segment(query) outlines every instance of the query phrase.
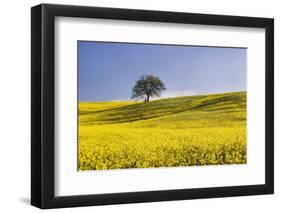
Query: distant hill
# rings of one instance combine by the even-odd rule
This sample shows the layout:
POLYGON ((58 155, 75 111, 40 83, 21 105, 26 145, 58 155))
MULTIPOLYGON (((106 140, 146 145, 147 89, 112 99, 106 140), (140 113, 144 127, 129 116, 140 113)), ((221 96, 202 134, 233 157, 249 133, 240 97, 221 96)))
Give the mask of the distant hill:
POLYGON ((207 95, 192 96, 188 96, 173 98, 162 99, 149 102, 83 102, 79 102, 79 112, 80 124, 90 124, 123 123, 160 118, 170 118, 183 116, 184 118, 189 114, 189 119, 195 115, 200 116, 202 113, 207 116, 206 112, 210 112, 211 114, 220 113, 226 113, 230 114, 234 112, 245 112, 246 108, 246 92, 236 92, 232 93, 228 93, 207 95))

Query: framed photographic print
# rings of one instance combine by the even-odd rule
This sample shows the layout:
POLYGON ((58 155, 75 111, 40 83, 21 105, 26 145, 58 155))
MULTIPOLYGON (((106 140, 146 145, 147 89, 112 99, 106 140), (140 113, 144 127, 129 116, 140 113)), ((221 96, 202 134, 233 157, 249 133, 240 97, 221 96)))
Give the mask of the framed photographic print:
POLYGON ((32 205, 42 208, 52 208, 145 202, 267 194, 272 194, 274 190, 274 154, 273 150, 274 128, 274 19, 265 18, 229 16, 170 12, 43 4, 31 8, 31 21, 32 57, 31 70, 32 81, 31 200, 32 205))

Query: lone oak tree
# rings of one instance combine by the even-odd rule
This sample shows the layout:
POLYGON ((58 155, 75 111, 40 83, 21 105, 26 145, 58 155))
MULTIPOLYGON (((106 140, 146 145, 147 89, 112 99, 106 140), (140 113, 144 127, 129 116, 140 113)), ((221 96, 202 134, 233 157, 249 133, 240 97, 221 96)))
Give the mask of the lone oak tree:
POLYGON ((152 97, 156 97, 154 96, 160 97, 162 91, 166 89, 166 88, 163 82, 158 77, 151 75, 143 75, 137 80, 135 85, 132 90, 132 98, 139 98, 144 99, 145 102, 149 102, 151 96, 152 97))

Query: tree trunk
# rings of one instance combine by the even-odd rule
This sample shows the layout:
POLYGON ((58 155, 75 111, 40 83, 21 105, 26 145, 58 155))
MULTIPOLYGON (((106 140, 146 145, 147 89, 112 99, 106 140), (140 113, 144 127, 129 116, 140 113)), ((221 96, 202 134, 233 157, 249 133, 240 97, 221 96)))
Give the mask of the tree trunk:
POLYGON ((145 102, 149 102, 150 98, 150 97, 147 93, 146 99, 145 97, 145 102))

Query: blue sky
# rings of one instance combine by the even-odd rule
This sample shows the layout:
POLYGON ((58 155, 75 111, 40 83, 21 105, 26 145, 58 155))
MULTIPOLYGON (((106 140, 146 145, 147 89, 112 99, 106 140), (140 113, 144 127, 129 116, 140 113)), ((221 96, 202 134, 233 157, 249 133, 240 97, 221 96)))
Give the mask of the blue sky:
POLYGON ((167 90, 161 94, 161 98, 173 97, 187 95, 191 95, 213 93, 220 93, 234 91, 246 91, 246 57, 247 49, 243 48, 228 48, 212 47, 190 46, 164 45, 149 44, 121 43, 82 41, 78 41, 78 49, 79 101, 99 101, 128 100, 131 96, 131 92, 136 80, 142 75, 150 74, 158 76, 162 80, 166 86, 167 90))

